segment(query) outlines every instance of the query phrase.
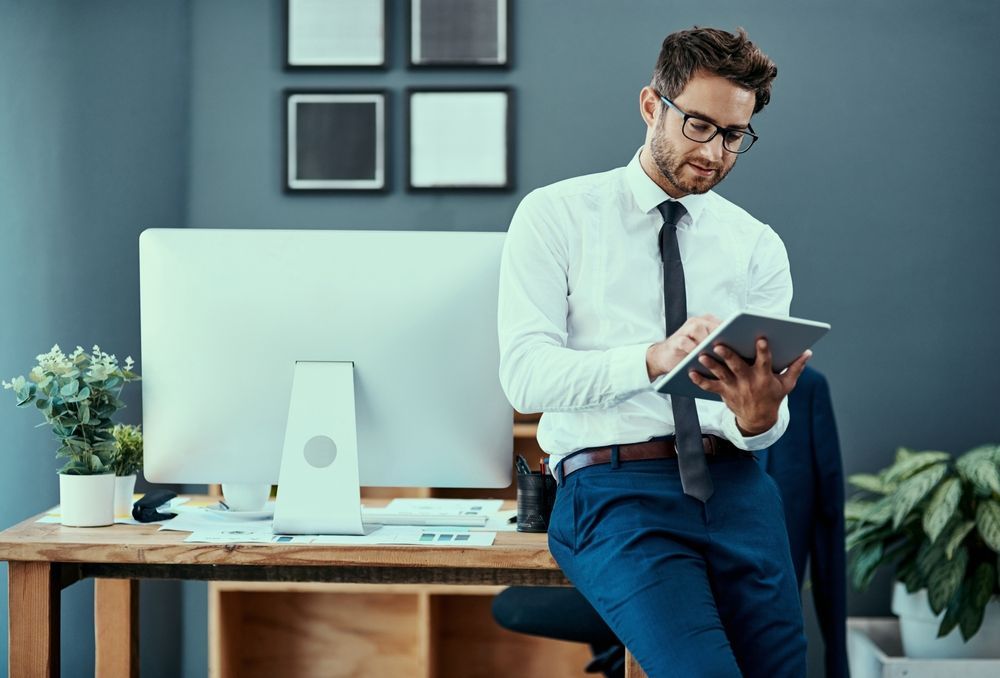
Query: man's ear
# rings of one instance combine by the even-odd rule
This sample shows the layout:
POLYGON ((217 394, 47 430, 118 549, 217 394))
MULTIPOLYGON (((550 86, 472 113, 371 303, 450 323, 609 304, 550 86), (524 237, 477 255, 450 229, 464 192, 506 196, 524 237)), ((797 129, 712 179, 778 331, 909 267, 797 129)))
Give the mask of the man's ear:
POLYGON ((652 87, 646 86, 640 91, 640 113, 647 126, 651 128, 655 125, 658 112, 660 108, 660 97, 652 87))

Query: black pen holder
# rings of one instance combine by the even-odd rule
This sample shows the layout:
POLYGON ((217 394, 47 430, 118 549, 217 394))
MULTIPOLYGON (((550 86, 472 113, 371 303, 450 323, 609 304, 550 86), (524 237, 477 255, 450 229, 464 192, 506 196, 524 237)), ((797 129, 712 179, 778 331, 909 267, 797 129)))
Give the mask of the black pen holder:
POLYGON ((517 532, 534 532, 538 533, 547 532, 549 521, 554 503, 557 489, 554 477, 549 474, 533 473, 517 475, 517 532))

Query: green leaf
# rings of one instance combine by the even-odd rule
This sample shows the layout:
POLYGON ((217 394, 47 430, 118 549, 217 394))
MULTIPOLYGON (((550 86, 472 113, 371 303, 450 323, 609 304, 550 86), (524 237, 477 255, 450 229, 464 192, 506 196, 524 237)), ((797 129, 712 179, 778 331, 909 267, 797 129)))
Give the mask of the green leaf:
POLYGON ((956 469, 960 475, 982 493, 986 495, 993 493, 1000 494, 1000 470, 996 461, 986 454, 965 454, 956 463, 956 469))
POLYGON ((977 567, 965 590, 962 610, 959 616, 959 625, 963 638, 967 641, 978 631, 982 623, 985 608, 992 595, 996 571, 991 563, 980 563, 977 567))
POLYGON ((892 530, 888 526, 872 524, 863 524, 855 529, 849 530, 845 543, 845 548, 848 552, 857 547, 870 542, 883 540, 892 534, 892 530))
POLYGON ((916 565, 917 569, 924 577, 928 576, 938 563, 942 561, 945 557, 945 549, 942 541, 938 541, 933 543, 927 540, 923 540, 920 545, 916 558, 916 565))
POLYGON ((944 552, 946 559, 951 560, 956 550, 964 539, 972 530, 975 526, 975 521, 963 521, 956 524, 945 541, 944 552))
POLYGON ((875 542, 860 549, 851 564, 852 583, 858 591, 864 591, 867 587, 874 575, 883 557, 884 549, 882 542, 875 542))
MULTIPOLYGON (((897 529, 903 519, 938 483, 944 476, 947 471, 947 464, 940 463, 925 469, 901 483, 893 498, 893 527, 897 529)), ((913 462, 916 456, 908 458, 907 462, 913 462)))
POLYGON ((976 516, 976 523, 979 534, 987 545, 995 552, 1000 552, 1000 502, 991 499, 982 501, 977 507, 976 516))
POLYGON ((852 500, 845 505, 845 519, 850 520, 854 520, 864 523, 878 525, 885 524, 892 516, 892 508, 891 499, 886 497, 875 501, 852 500))
POLYGON ((856 487, 873 493, 886 495, 892 493, 895 489, 895 485, 885 483, 879 476, 868 474, 855 474, 848 477, 848 482, 856 487))
POLYGON ((945 562, 931 571, 928 578, 928 596, 930 605, 935 614, 940 614, 957 590, 963 579, 968 561, 968 551, 962 547, 956 554, 954 558, 945 562))
POLYGON ((82 424, 88 424, 90 421, 90 410, 89 406, 86 402, 82 402, 79 407, 79 419, 82 424))
POLYGON ((84 460, 80 457, 74 457, 60 469, 59 473, 67 475, 90 475, 90 472, 84 460))
POLYGON ((948 452, 929 451, 908 454, 904 459, 899 460, 881 474, 884 481, 888 483, 898 483, 915 475, 927 467, 937 463, 949 461, 952 457, 948 452))
POLYGON ((26 386, 24 389, 16 390, 15 394, 17 402, 16 401, 16 406, 20 407, 30 403, 32 399, 32 395, 29 389, 26 386))
POLYGON ((79 384, 75 379, 64 384, 60 389, 60 395, 67 397, 75 395, 78 392, 79 384))
POLYGON ((949 478, 942 483, 934 493, 923 515, 923 529, 932 542, 937 539, 955 512, 962 494, 961 481, 957 478, 949 478))
POLYGON ((869 510, 874 506, 876 502, 853 499, 845 502, 845 519, 861 521, 869 510))
POLYGON ((906 571, 898 574, 898 578, 906 587, 908 593, 914 593, 927 586, 924 578, 915 567, 914 567, 906 571))
POLYGON ((963 583, 950 599, 946 610, 937 634, 939 638, 947 636, 958 625, 964 598, 963 591, 965 587, 963 583))
POLYGON ((965 453, 962 457, 976 457, 992 459, 995 463, 1000 464, 1000 445, 992 444, 986 444, 977 447, 965 453))

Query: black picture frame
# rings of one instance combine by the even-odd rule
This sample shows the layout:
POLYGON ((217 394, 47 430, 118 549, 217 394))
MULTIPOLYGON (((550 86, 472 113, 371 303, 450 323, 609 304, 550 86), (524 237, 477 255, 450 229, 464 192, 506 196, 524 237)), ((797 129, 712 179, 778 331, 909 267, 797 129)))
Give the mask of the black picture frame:
POLYGON ((340 70, 344 69, 373 70, 386 70, 388 59, 389 17, 388 0, 342 0, 335 2, 320 0, 285 0, 283 14, 284 25, 283 68, 290 71, 340 70), (334 46, 329 46, 329 53, 325 55, 316 43, 315 33, 322 30, 324 24, 345 25, 343 37, 351 41, 362 43, 363 36, 370 35, 361 19, 370 24, 374 20, 380 24, 375 41, 352 56, 347 45, 339 45, 340 54, 334 46), (352 18, 346 11, 352 2, 358 6, 368 8, 378 3, 373 9, 352 18), (319 6, 324 6, 328 16, 321 16, 319 6), (301 21, 293 17, 293 12, 305 12, 300 16, 301 21), (338 10, 344 14, 341 18, 336 16, 338 10))
POLYGON ((412 69, 460 69, 464 68, 509 69, 511 65, 512 0, 403 0, 407 3, 408 15, 408 67, 412 69), (475 14, 476 6, 493 5, 496 9, 494 50, 488 42, 492 36, 483 35, 482 17, 475 14), (459 14, 463 10, 467 11, 465 15, 459 14), (476 41, 477 34, 482 40, 476 41))
POLYGON ((283 91, 284 119, 283 141, 284 191, 289 193, 384 192, 388 190, 390 174, 388 144, 390 93, 383 89, 287 89, 283 91), (347 154, 339 153, 346 148, 347 154))
POLYGON ((454 191, 479 192, 504 192, 515 188, 515 117, 514 112, 515 100, 513 88, 505 86, 486 87, 468 86, 464 87, 414 87, 406 89, 404 158, 407 190, 415 192, 454 191), (484 95, 494 101, 482 100, 481 111, 470 110, 472 98, 463 103, 462 98, 484 95), (501 95, 504 102, 502 120, 497 121, 496 98, 497 93, 501 95), (415 98, 430 95, 417 105, 421 108, 415 116, 414 108, 415 98), (487 127, 491 114, 497 124, 493 130, 487 127), (495 182, 484 178, 492 175, 496 176, 495 182), (436 102, 432 101, 438 95, 445 95, 436 102), (460 179, 472 175, 473 181, 460 179))

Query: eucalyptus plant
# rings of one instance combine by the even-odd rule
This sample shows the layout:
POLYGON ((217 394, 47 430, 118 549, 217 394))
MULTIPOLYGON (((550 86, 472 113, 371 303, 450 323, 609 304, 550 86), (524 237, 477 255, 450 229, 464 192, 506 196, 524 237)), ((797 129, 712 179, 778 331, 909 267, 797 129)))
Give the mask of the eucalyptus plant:
POLYGON ((67 357, 56 344, 49 353, 36 356, 37 364, 25 379, 22 375, 1 383, 5 389, 13 390, 19 407, 36 406, 46 421, 38 426, 50 425, 53 433, 61 444, 55 456, 69 459, 58 472, 69 475, 92 475, 112 472, 111 462, 117 446, 112 430, 112 416, 125 405, 119 396, 126 383, 140 379, 139 375, 132 371, 133 362, 130 356, 121 367, 114 356, 103 352, 95 345, 90 355, 80 347, 67 357))
POLYGON ((1000 592, 1000 446, 983 444, 954 460, 948 452, 898 449, 894 463, 877 474, 853 474, 848 481, 863 492, 846 503, 846 549, 853 554, 848 567, 854 587, 865 591, 879 567, 894 565, 896 576, 911 594, 925 588, 934 614, 944 613, 937 636, 945 636, 957 626, 966 641, 980 629, 986 604, 1000 592))
POLYGON ((117 476, 128 476, 136 473, 142 469, 143 459, 143 440, 141 426, 122 424, 117 424, 111 429, 117 446, 111 458, 111 466, 117 476))

